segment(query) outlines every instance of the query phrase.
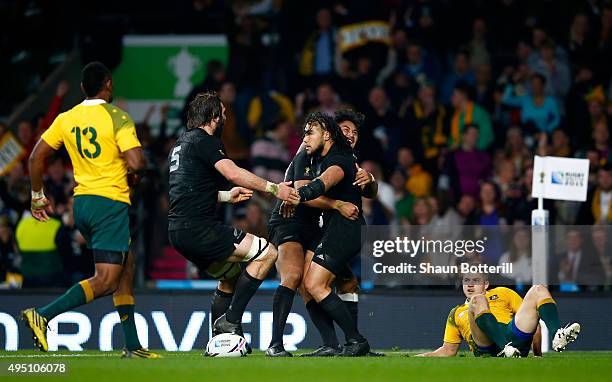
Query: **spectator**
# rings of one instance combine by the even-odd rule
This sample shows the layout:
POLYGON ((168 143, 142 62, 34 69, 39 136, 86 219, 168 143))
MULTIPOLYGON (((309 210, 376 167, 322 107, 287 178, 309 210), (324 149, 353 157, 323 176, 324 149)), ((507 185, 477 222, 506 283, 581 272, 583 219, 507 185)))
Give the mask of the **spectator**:
POLYGON ((545 85, 545 94, 555 97, 556 101, 563 105, 563 99, 569 92, 571 84, 571 77, 569 68, 562 60, 558 59, 553 41, 547 41, 540 47, 540 59, 531 67, 532 71, 543 75, 545 79, 542 84, 545 85))
POLYGON ((255 141, 251 147, 251 158, 253 166, 252 170, 256 175, 275 183, 281 183, 284 179, 285 171, 290 162, 290 156, 286 146, 292 129, 290 123, 285 120, 281 120, 269 131, 261 138, 255 141))
POLYGON ((612 284, 612 243, 608 234, 609 230, 605 227, 600 225, 594 225, 591 229, 591 235, 593 246, 593 250, 590 256, 585 257, 585 284, 590 286, 603 287, 609 288, 612 284))
POLYGON ((502 204, 508 198, 513 198, 520 197, 520 185, 516 181, 516 171, 514 162, 503 158, 496 166, 495 176, 494 176, 493 180, 500 192, 500 197, 502 204))
POLYGON ((525 163, 532 155, 530 151, 525 143, 521 129, 518 127, 510 127, 506 134, 506 141, 504 149, 504 157, 514 163, 516 171, 516 176, 520 175, 525 163))
POLYGON ((250 100, 246 114, 247 125, 251 131, 251 135, 258 137, 262 136, 265 130, 277 123, 281 119, 286 120, 293 124, 295 123, 295 114, 293 105, 288 97, 277 91, 272 90, 265 92, 259 93, 250 100))
POLYGON ((384 89, 380 87, 375 87, 370 90, 368 99, 369 105, 366 111, 366 127, 363 131, 362 137, 358 143, 358 150, 364 158, 375 160, 379 163, 393 163, 400 144, 400 124, 399 119, 395 113, 391 110, 389 100, 384 89))
POLYGON ((434 211, 428 197, 422 197, 415 199, 413 207, 413 213, 412 224, 415 225, 425 226, 430 224, 434 216, 434 211))
POLYGON ((390 177, 390 183, 393 188, 395 199, 395 215, 397 220, 400 225, 409 225, 413 217, 413 207, 415 200, 414 196, 405 189, 406 178, 402 172, 396 169, 390 177))
POLYGON ((365 161, 361 163, 361 168, 370 173, 373 174, 378 184, 378 192, 376 198, 382 205, 388 221, 391 221, 395 219, 395 197, 393 187, 389 183, 385 182, 382 172, 379 165, 372 161, 365 161))
POLYGON ((467 53, 469 54, 471 67, 477 71, 483 66, 489 66, 490 62, 489 45, 487 38, 487 26, 485 20, 482 18, 476 18, 473 23, 472 30, 472 37, 467 46, 467 53))
POLYGON ((476 200, 473 195, 467 194, 462 195, 457 204, 457 210, 462 220, 462 224, 467 225, 471 225, 476 224, 476 200))
POLYGON ((597 151, 598 155, 600 164, 604 164, 609 162, 611 158, 612 154, 610 147, 610 134, 608 126, 602 122, 598 122, 594 127, 592 133, 592 145, 591 150, 597 151))
POLYGON ((447 113, 445 107, 441 104, 437 103, 435 97, 435 89, 433 84, 427 82, 420 85, 417 99, 411 104, 405 106, 405 110, 400 110, 400 116, 403 117, 403 127, 400 140, 408 144, 415 154, 418 160, 422 162, 425 170, 431 173, 436 177, 439 172, 439 157, 444 154, 448 139, 446 128, 446 121, 447 113))
POLYGON ((590 33, 588 17, 583 13, 579 13, 574 16, 569 32, 568 51, 570 61, 575 72, 578 67, 593 65, 596 53, 596 47, 594 42, 591 38, 590 33))
POLYGON ((17 246, 21 254, 21 272, 24 279, 23 283, 24 287, 59 287, 64 285, 62 259, 57 247, 56 240, 62 224, 58 219, 52 218, 48 221, 44 222, 40 222, 33 217, 29 212, 25 212, 17 225, 15 235, 17 246))
MULTIPOLYGON (((499 190, 493 181, 483 181, 480 186, 479 202, 479 208, 476 214, 476 223, 480 226, 495 226, 506 225, 507 221, 501 208, 500 195, 499 190)), ((487 249, 484 255, 487 263, 491 265, 498 264, 503 251, 503 236, 499 228, 490 228, 486 230, 487 242, 487 249)))
POLYGON ((612 224, 612 163, 608 163, 598 169, 597 176, 597 186, 590 192, 586 202, 581 207, 578 219, 578 224, 584 225, 599 224, 612 224))
POLYGON ((532 125, 540 132, 550 133, 559 126, 561 118, 557 103, 552 97, 545 95, 544 88, 547 79, 541 74, 537 73, 531 76, 531 93, 520 96, 517 96, 512 85, 507 85, 504 94, 502 101, 506 105, 521 108, 521 121, 525 124, 532 125))
POLYGON ((463 83, 472 87, 476 85, 476 79, 470 65, 470 59, 469 54, 465 51, 460 51, 455 54, 453 69, 443 80, 441 90, 441 101, 445 104, 449 104, 451 101, 451 96, 453 96, 453 92, 458 84, 463 83))
POLYGON ((408 148, 404 147, 399 149, 397 157, 398 169, 407 177, 406 186, 407 191, 416 197, 423 197, 431 195, 432 181, 432 176, 424 170, 420 164, 415 163, 412 151, 408 148))
POLYGON ((552 142, 549 151, 548 155, 559 157, 572 157, 572 148, 570 144, 570 139, 566 131, 562 129, 555 129, 552 134, 552 142))
POLYGON ((235 86, 232 82, 226 81, 220 87, 219 92, 219 96, 225 107, 225 111, 226 119, 221 134, 221 138, 225 148, 227 156, 243 167, 247 163, 249 156, 249 151, 248 142, 245 138, 245 132, 240 130, 239 123, 235 108, 236 92, 235 86))
POLYGON ((17 248, 12 230, 10 225, 9 220, 5 215, 0 218, 0 289, 7 288, 19 288, 22 284, 23 278, 19 270, 21 259, 17 248))
POLYGON ((475 88, 475 102, 481 105, 490 113, 494 112, 495 107, 494 92, 491 81, 492 77, 491 73, 492 69, 489 64, 482 64, 475 68, 475 79, 476 83, 475 88))
POLYGON ((59 215, 63 214, 66 208, 68 196, 73 186, 73 183, 67 175, 63 159, 59 156, 53 156, 48 160, 47 175, 44 180, 44 187, 46 194, 52 197, 55 202, 54 208, 56 213, 59 215))
POLYGON ((445 173, 448 180, 448 189, 454 194, 454 200, 459 200, 462 195, 467 194, 478 197, 480 193, 480 183, 491 175, 491 159, 487 153, 477 148, 477 143, 479 139, 479 129, 474 125, 468 125, 463 132, 461 147, 449 153, 446 163, 446 168, 445 173))
POLYGON ((406 49, 406 62, 403 67, 402 71, 414 85, 426 81, 433 81, 437 80, 437 75, 436 66, 432 57, 426 53, 422 47, 415 42, 411 42, 406 49))
MULTIPOLYGON (((531 221, 531 214, 533 210, 538 208, 538 200, 532 197, 533 168, 532 164, 525 164, 524 176, 520 180, 520 188, 521 192, 515 197, 508 197, 504 205, 504 209, 506 212, 506 220, 509 225, 514 225, 519 224, 530 225, 531 221)), ((556 223, 556 212, 554 202, 548 199, 544 199, 544 209, 549 210, 549 221, 551 225, 556 223)))
POLYGON ((367 225, 385 225, 389 224, 385 210, 384 206, 382 204, 378 199, 374 199, 362 198, 362 209, 363 215, 367 225))
POLYGON ((181 118, 183 125, 186 125, 187 117, 187 111, 190 103, 195 98, 197 94, 208 91, 217 91, 226 79, 226 71, 223 63, 218 60, 209 60, 206 65, 206 75, 204 79, 200 84, 193 87, 188 95, 185 99, 185 103, 181 112, 181 118))
POLYGON ((332 75, 335 69, 334 59, 336 56, 336 32, 332 22, 332 16, 330 10, 324 8, 317 11, 316 20, 317 28, 307 39, 303 46, 300 59, 299 72, 301 76, 315 76, 321 78, 326 78, 332 75))
POLYGON ((451 103, 454 108, 454 112, 451 119, 449 137, 449 147, 455 148, 461 145, 460 139, 466 125, 476 125, 479 132, 479 138, 477 144, 477 148, 481 150, 486 150, 493 141, 494 137, 489 113, 480 106, 473 102, 470 95, 471 89, 468 84, 461 82, 456 85, 452 95, 451 103))
POLYGON ((530 234, 527 229, 517 226, 513 228, 513 233, 509 251, 505 252, 500 258, 498 263, 500 266, 508 263, 512 265, 512 273, 504 275, 513 280, 518 284, 531 284, 532 278, 531 241, 530 234))
POLYGON ((34 128, 31 120, 23 119, 17 123, 17 139, 23 148, 24 148, 25 152, 22 162, 23 168, 26 175, 28 174, 28 159, 33 149, 36 142, 34 134, 34 128))
POLYGON ((584 282, 585 270, 585 262, 581 261, 584 253, 582 247, 582 238, 580 230, 576 229, 569 229, 565 235, 565 241, 566 251, 557 255, 552 265, 551 279, 556 277, 560 284, 576 284, 584 282))

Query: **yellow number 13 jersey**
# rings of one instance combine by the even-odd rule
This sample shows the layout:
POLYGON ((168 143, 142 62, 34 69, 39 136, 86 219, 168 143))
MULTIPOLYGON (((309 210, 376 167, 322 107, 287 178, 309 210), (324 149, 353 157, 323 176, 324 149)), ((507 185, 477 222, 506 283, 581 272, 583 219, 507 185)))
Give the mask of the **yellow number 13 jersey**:
POLYGON ((121 153, 133 148, 141 146, 136 134, 134 123, 126 112, 117 107, 97 99, 87 100, 68 111, 59 115, 46 132, 42 135, 42 139, 54 149, 59 149, 63 144, 66 148, 71 160, 77 185, 74 191, 74 195, 95 195, 130 204, 129 191, 127 180, 127 165, 121 153))

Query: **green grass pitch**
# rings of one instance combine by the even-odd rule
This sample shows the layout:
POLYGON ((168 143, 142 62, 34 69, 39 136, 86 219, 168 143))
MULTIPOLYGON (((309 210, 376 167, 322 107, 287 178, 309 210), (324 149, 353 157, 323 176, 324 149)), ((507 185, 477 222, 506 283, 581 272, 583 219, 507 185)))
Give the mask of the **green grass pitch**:
POLYGON ((514 382, 533 381, 543 382, 552 381, 610 381, 612 377, 612 352, 580 352, 548 353, 542 358, 510 359, 476 358, 465 352, 456 357, 443 359, 409 357, 417 352, 389 352, 384 358, 284 358, 270 359, 258 352, 243 358, 206 358, 196 351, 181 353, 162 352, 163 359, 150 360, 142 359, 120 359, 118 352, 87 351, 78 353, 60 352, 48 354, 32 351, 14 352, 0 352, 0 381, 26 381, 31 380, 54 381, 113 381, 117 382, 156 381, 171 382, 194 381, 296 382, 305 381, 309 382, 404 381, 488 381, 510 381, 514 382), (6 369, 9 363, 65 363, 68 371, 63 375, 31 375, 8 376, 6 369))

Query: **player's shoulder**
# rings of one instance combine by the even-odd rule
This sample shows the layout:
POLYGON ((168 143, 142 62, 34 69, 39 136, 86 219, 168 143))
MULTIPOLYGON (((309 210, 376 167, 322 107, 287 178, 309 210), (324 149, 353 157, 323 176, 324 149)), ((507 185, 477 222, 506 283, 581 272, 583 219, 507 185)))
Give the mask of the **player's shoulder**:
POLYGON ((491 301, 493 301, 500 298, 507 298, 512 297, 516 295, 518 295, 515 291, 509 288, 505 287, 497 287, 491 289, 487 291, 487 298, 491 301))
POLYGON ((132 124, 134 123, 131 117, 128 112, 115 105, 107 103, 103 103, 99 105, 99 106, 108 113, 113 123, 115 129, 119 128, 124 127, 127 123, 132 124))
POLYGON ((450 310, 450 311, 447 318, 447 323, 453 326, 457 326, 456 320, 457 320, 458 315, 467 309, 467 305, 465 304, 460 304, 455 306, 450 310))

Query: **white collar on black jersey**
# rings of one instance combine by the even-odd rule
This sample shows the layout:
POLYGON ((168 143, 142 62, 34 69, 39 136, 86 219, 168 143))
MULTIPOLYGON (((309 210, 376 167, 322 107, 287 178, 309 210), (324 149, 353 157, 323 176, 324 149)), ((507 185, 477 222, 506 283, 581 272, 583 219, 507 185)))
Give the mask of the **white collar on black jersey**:
POLYGON ((98 105, 105 103, 106 103, 106 101, 102 99, 85 99, 81 104, 85 106, 89 106, 98 105))

